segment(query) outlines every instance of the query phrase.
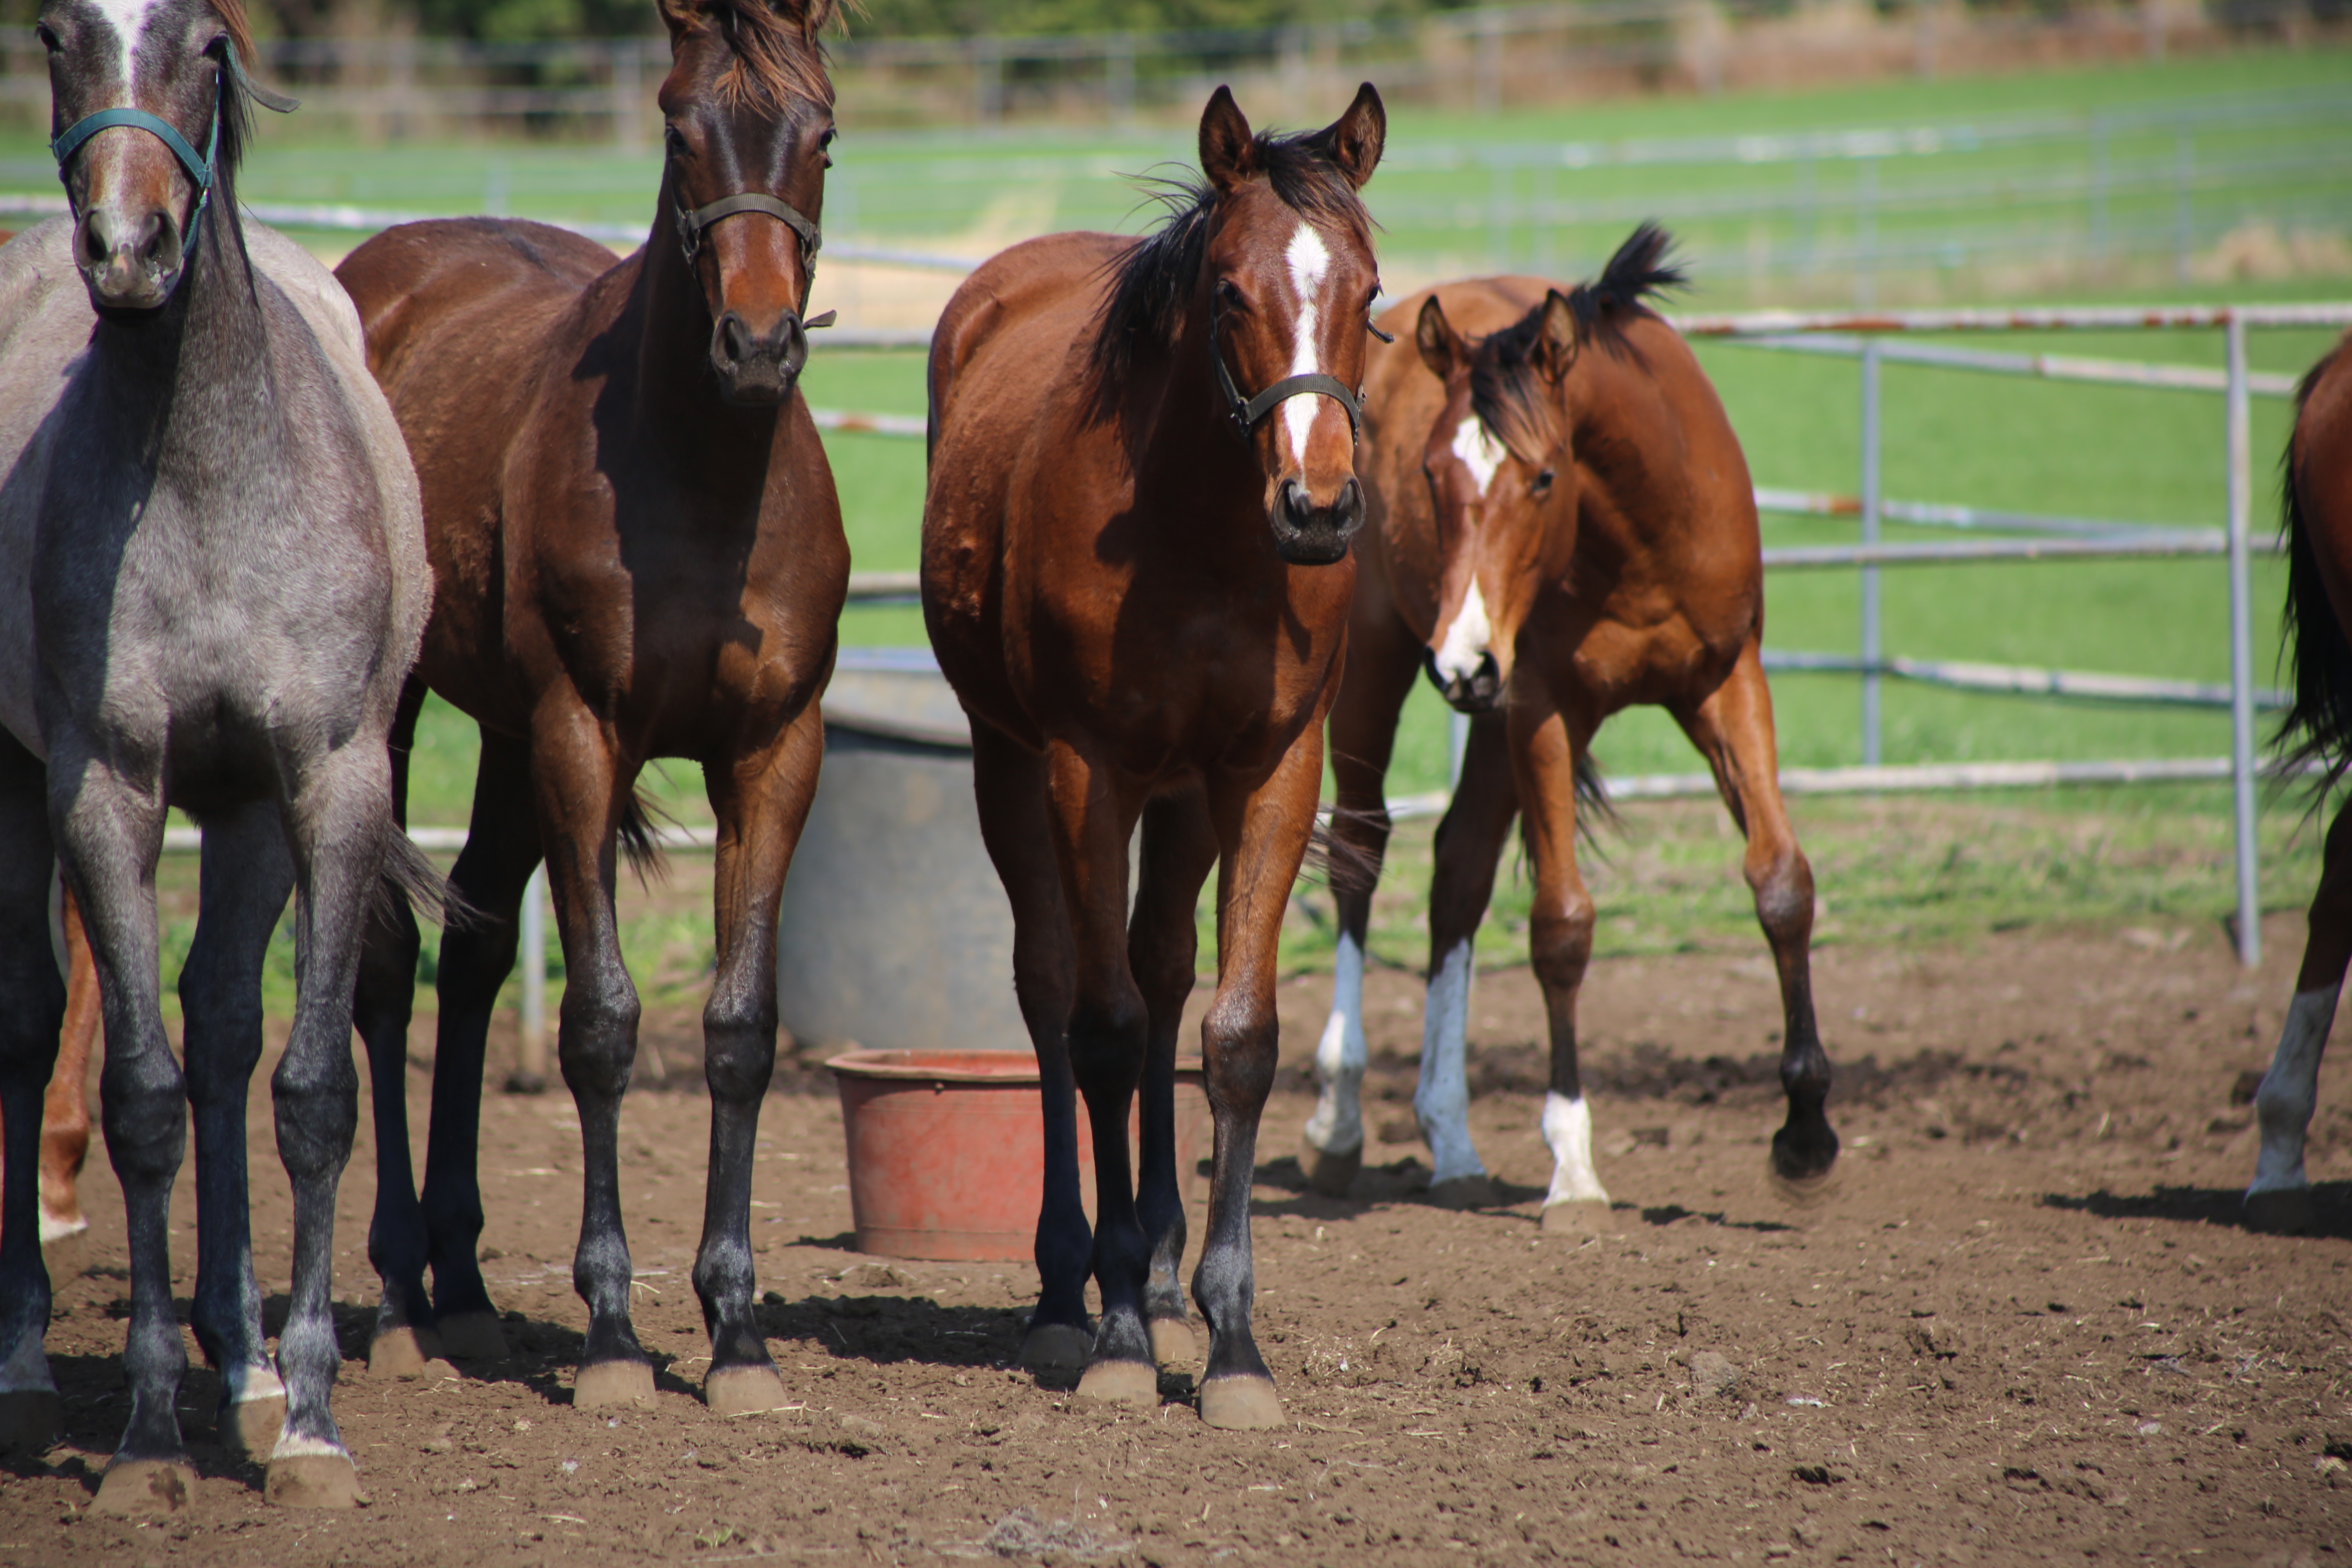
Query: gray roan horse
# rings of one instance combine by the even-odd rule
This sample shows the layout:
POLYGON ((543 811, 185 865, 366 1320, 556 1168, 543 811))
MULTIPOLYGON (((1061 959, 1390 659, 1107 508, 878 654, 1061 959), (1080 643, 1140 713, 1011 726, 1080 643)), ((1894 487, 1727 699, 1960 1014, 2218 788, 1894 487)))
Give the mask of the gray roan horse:
POLYGON ((174 1313, 167 1212, 193 1106, 198 1155, 198 1262, 191 1326, 224 1380, 220 1441, 268 1458, 268 1496, 283 1504, 350 1505, 360 1488, 328 1403, 341 1358, 329 1312, 336 1188, 356 1127, 351 1007, 363 927, 388 873, 412 896, 437 899, 439 879, 392 826, 387 732, 430 605, 415 479, 388 407, 365 371, 356 316, 326 271, 278 235, 237 222, 233 179, 255 89, 235 61, 250 45, 237 0, 47 0, 38 28, 49 54, 60 167, 73 211, 0 247, 0 1087, 9 1171, 0 1269, 0 1422, 18 1442, 46 1444, 59 1412, 41 1346, 50 1296, 36 1238, 34 1157, 64 999, 47 931, 53 858, 79 901, 97 960, 105 1023, 102 1126, 127 1205, 132 1306, 123 1362, 132 1396, 127 1426, 98 1497, 110 1510, 176 1509, 194 1486, 174 1405, 186 1362, 174 1313), (292 1305, 271 1367, 250 1256, 245 1169, 247 1086, 263 1050, 260 969, 291 889, 299 993, 290 1037, 272 1081, 278 1145, 296 1198, 292 1305), (204 829, 199 929, 180 978, 185 1072, 174 1059, 162 1020, 154 871, 169 806, 184 808, 204 829))

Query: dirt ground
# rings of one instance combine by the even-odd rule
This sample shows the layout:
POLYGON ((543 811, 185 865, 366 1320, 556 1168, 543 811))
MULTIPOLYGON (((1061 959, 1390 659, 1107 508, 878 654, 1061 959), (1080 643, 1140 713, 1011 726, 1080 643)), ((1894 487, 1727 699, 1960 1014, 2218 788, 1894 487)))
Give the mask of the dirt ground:
MULTIPOLYGON (((203 1480, 187 1516, 149 1524, 87 1511, 124 1412, 118 1357, 127 1299, 119 1192, 99 1152, 83 1188, 95 1229, 60 1268, 51 1352, 72 1430, 58 1448, 0 1471, 0 1563, 33 1564, 849 1561, 997 1556, 1053 1562, 1895 1563, 2184 1560, 2212 1563, 2352 1562, 2352 1099, 2331 1076, 2314 1131, 2313 1173, 2336 1205, 2323 1236, 2251 1236, 2233 1222, 2253 1150, 2242 1075, 2266 1062, 2302 932, 2273 919, 2260 975, 2237 970, 2218 930, 1992 935, 1967 951, 1824 950, 1817 970, 1846 1152, 1839 1186, 1815 1205, 1791 1209, 1764 1181, 1779 1013, 1762 950, 1598 963, 1584 1003, 1596 1121, 1619 1231, 1586 1239, 1541 1235, 1540 1004, 1524 967, 1482 976, 1475 997, 1476 1131, 1508 1202, 1465 1215, 1427 1205, 1410 1112, 1420 985, 1394 970, 1371 976, 1370 1166, 1351 1202, 1306 1194, 1289 1155, 1309 1105, 1302 1073, 1328 1004, 1328 979, 1284 988, 1285 1078, 1269 1111, 1255 1215, 1259 1331, 1294 1422, 1286 1432, 1220 1434, 1199 1424, 1186 1375, 1165 1375, 1158 1411, 1105 1413, 1008 1368, 1035 1280, 1028 1266, 889 1263, 849 1252, 838 1110, 823 1072, 799 1062, 766 1109, 754 1208, 768 1330, 793 1407, 731 1421, 709 1416, 696 1394, 705 1342, 688 1279, 708 1107, 690 1086, 632 1093, 622 1141, 643 1338, 667 1364, 652 1409, 575 1414, 567 1389, 585 1312, 568 1285, 581 1162, 568 1100, 491 1096, 485 1123, 488 1268, 515 1355, 398 1382, 348 1361, 335 1405, 373 1505, 339 1516, 277 1511, 209 1440, 215 1380, 198 1364, 183 1394, 203 1480)), ((348 1356, 361 1356, 375 1285, 363 1258, 373 1168, 364 1133, 342 1190, 337 1276, 348 1356)), ((289 1212, 259 1079, 253 1110, 259 1270, 282 1314, 289 1212)), ((677 1085, 692 1082, 690 1016, 655 1018, 677 1085)), ((193 1269, 193 1202, 180 1184, 174 1262, 193 1269)), ((420 1137, 425 1076, 410 1080, 420 1137)))

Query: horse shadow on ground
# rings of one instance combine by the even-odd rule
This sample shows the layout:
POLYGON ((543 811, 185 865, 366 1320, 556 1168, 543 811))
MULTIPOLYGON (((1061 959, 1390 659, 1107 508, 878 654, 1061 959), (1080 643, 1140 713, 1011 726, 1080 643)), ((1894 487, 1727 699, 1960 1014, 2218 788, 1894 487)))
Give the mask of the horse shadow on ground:
MULTIPOLYGON (((1283 1199, 1253 1198, 1251 1214, 1262 1217, 1291 1216, 1317 1220, 1352 1218, 1380 1205, 1402 1204, 1449 1209, 1432 1196, 1429 1187, 1430 1168, 1418 1158, 1409 1156, 1379 1166, 1366 1164, 1357 1174, 1347 1196, 1332 1196, 1312 1191, 1297 1157, 1287 1155, 1258 1164, 1254 1171, 1255 1184, 1282 1189, 1296 1195, 1283 1199)), ((1545 1188, 1519 1185, 1495 1177, 1493 1203, 1476 1205, 1478 1212, 1497 1212, 1544 1198, 1545 1188)), ((1203 1159, 1199 1167, 1202 1194, 1205 1197, 1211 1172, 1211 1163, 1203 1159)))
MULTIPOLYGON (((2086 1194, 2044 1194, 2041 1201, 2043 1206, 2112 1220, 2150 1219, 2231 1229, 2244 1229, 2242 1189, 2160 1185, 2146 1194, 2116 1194, 2104 1188, 2086 1194)), ((2309 1237, 2352 1240, 2352 1182, 2315 1183, 2311 1189, 2311 1222, 2300 1234, 2309 1237)))

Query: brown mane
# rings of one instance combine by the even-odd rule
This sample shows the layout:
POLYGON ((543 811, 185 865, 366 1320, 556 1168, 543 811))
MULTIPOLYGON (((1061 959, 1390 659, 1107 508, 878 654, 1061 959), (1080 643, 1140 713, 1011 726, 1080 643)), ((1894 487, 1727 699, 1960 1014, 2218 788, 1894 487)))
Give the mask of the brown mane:
POLYGON ((791 13, 794 0, 771 5, 760 0, 656 0, 665 21, 681 31, 716 24, 734 57, 718 82, 720 93, 730 102, 781 107, 795 96, 829 107, 835 100, 819 37, 824 26, 841 13, 841 0, 801 0, 797 16, 791 13))
POLYGON ((211 8, 228 30, 230 40, 243 64, 250 71, 257 63, 257 50, 248 18, 242 0, 208 0, 211 8))

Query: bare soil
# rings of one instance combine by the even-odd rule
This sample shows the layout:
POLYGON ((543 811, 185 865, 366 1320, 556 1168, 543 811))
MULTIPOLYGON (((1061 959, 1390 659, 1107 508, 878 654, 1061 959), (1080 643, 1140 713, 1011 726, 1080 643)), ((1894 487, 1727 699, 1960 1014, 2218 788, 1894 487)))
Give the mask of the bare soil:
MULTIPOLYGON (((1476 1131, 1508 1202, 1466 1215, 1428 1205, 1409 1103, 1419 1035, 1419 982, 1391 970, 1371 976, 1370 1167, 1350 1202, 1306 1194, 1289 1155, 1309 1105, 1302 1072, 1328 1005, 1328 979, 1284 987, 1285 1076, 1268 1112, 1256 1193, 1257 1325, 1294 1423, 1276 1434, 1209 1431, 1189 1405, 1191 1377, 1166 1373, 1158 1411, 1106 1413, 1008 1368, 1035 1280, 1028 1266, 895 1263, 850 1252, 838 1112, 823 1072, 796 1061, 766 1110, 753 1214, 771 1339, 793 1408, 723 1421, 698 1402, 703 1332, 688 1277, 698 1228, 707 1105, 692 1084, 692 1013, 651 1017, 677 1085, 631 1094, 623 1144, 642 1335, 666 1363, 655 1406, 617 1415, 572 1410, 568 1387, 585 1311, 569 1288, 581 1160, 568 1100, 491 1096, 484 1132, 488 1268, 515 1354, 399 1382, 349 1361, 335 1405, 373 1503, 341 1516, 277 1511, 209 1439, 215 1380, 198 1364, 183 1394, 203 1480, 187 1515, 152 1523, 92 1516, 88 1507, 125 1410, 119 1358, 127 1295, 119 1192, 100 1153, 84 1179, 93 1232, 63 1252, 50 1348, 71 1426, 65 1443, 0 1472, 0 1563, 241 1563, 910 1560, 955 1554, 1055 1562, 2352 1562, 2352 1430, 2345 1273, 2352 1245, 2352 1100, 2329 1079, 2315 1128, 2312 1171, 2333 1205, 2322 1236, 2277 1239, 2239 1228, 2236 1198, 2253 1160, 2245 1076, 2265 1064, 2302 932, 2294 918, 2273 920, 2263 972, 2241 973, 2215 930, 2008 934, 1936 952, 1831 947, 1817 961, 1846 1154, 1832 1194, 1794 1209, 1764 1181, 1766 1140, 1776 1122, 1777 998, 1762 951, 1600 962, 1587 987, 1588 1063, 1617 1234, 1579 1238, 1541 1234, 1540 1003, 1524 967, 1483 975, 1475 998, 1476 1131)), ((337 1279, 348 1356, 361 1356, 376 1286, 363 1257, 373 1169, 364 1133, 342 1187, 337 1279)), ((271 1146, 264 1068, 252 1105, 258 1267, 282 1316, 289 1205, 271 1146)), ((174 1262, 193 1270, 193 1200, 181 1184, 174 1262)), ((421 1138, 425 1076, 410 1083, 421 1138)))

